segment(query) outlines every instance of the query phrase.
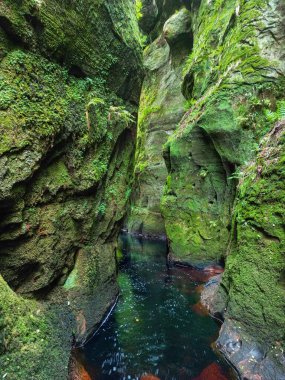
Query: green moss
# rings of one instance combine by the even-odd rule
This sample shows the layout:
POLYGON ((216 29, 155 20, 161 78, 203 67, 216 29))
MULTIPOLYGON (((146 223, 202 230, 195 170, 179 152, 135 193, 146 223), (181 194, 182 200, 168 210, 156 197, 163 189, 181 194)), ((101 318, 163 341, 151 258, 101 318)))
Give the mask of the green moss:
POLYGON ((146 146, 146 142, 149 120, 154 113, 158 113, 161 109, 161 104, 160 106, 157 92, 157 88, 148 83, 148 86, 142 91, 140 101, 140 105, 138 119, 137 144, 136 154, 135 163, 136 161, 135 172, 138 173, 142 173, 147 166, 145 151, 146 146))
POLYGON ((221 1, 216 0, 210 3, 203 0, 193 19, 194 46, 185 66, 183 88, 191 108, 187 111, 175 132, 170 138, 164 149, 167 165, 171 178, 168 182, 166 194, 162 197, 162 208, 174 255, 178 252, 180 257, 186 256, 191 259, 192 252, 198 252, 198 238, 201 238, 200 245, 201 257, 212 257, 226 254, 227 250, 232 205, 234 201, 236 181, 240 176, 239 167, 252 159, 256 154, 260 140, 272 126, 264 110, 269 109, 274 113, 276 108, 283 97, 282 90, 283 79, 274 75, 275 70, 280 66, 280 62, 266 59, 267 52, 263 51, 259 39, 259 28, 263 28, 266 21, 263 16, 268 2, 261 0, 257 2, 247 1, 221 1), (173 222, 181 228, 178 237, 171 227, 173 222), (168 202, 173 195, 175 202, 168 202), (177 217, 177 208, 182 210, 177 217))
POLYGON ((284 129, 283 124, 279 129, 275 127, 264 139, 257 157, 254 163, 245 167, 239 182, 238 196, 234 210, 234 226, 236 232, 232 242, 230 254, 227 260, 226 271, 222 281, 229 293, 229 303, 226 316, 234 319, 243 325, 247 332, 267 345, 284 344, 285 319, 283 311, 285 306, 284 300, 285 290, 281 280, 285 267, 284 262, 284 219, 282 210, 285 199, 284 176, 283 164, 284 160, 284 129))
POLYGON ((141 0, 136 0, 135 2, 136 10, 136 14, 137 20, 140 20, 143 16, 142 11, 143 5, 141 0))
POLYGON ((267 1, 263 0, 255 1, 240 1, 237 7, 236 1, 213 1, 210 7, 206 0, 200 6, 194 26, 195 37, 193 50, 184 68, 184 91, 192 107, 180 127, 180 132, 190 123, 198 120, 203 112, 203 108, 213 95, 224 88, 229 89, 238 89, 241 85, 248 84, 256 85, 271 80, 273 73, 278 67, 279 63, 267 59, 259 47, 258 34, 258 28, 264 27, 263 15, 267 7, 267 1), (191 91, 187 90, 189 81, 195 84, 191 86, 191 91))
MULTIPOLYGON (((23 147, 23 141, 32 141, 35 139, 50 138, 64 129, 66 134, 74 133, 72 134, 80 133, 86 128, 85 111, 85 103, 87 100, 87 89, 89 85, 87 81, 69 78, 67 72, 55 64, 51 63, 37 55, 16 50, 8 54, 2 61, 0 65, 0 70, 5 78, 2 84, 2 108, 0 115, 2 122, 5 141, 11 142, 6 147, 6 151, 13 146, 23 147), (15 124, 17 128, 15 131, 15 124)), ((4 147, 1 152, 4 153, 4 147)))
POLYGON ((57 192, 68 189, 73 187, 72 179, 70 175, 64 162, 60 160, 54 162, 45 169, 42 170, 37 179, 33 182, 32 189, 32 195, 30 199, 30 203, 36 204, 40 200, 44 200, 46 193, 53 195, 57 194, 57 192))
POLYGON ((34 296, 41 300, 43 293, 48 293, 50 303, 46 312, 42 303, 25 301, 11 291, 0 318, 4 315, 5 333, 12 337, 1 347, 0 376, 12 379, 46 379, 66 378, 72 328, 70 324, 73 311, 76 317, 79 309, 86 320, 87 334, 101 318, 117 291, 115 279, 116 265, 114 250, 119 227, 126 211, 132 172, 135 130, 134 117, 140 84, 141 62, 140 34, 132 0, 67 2, 26 0, 20 1, 3 0, 0 4, 1 29, 0 34, 0 151, 1 171, 0 208, 6 208, 0 229, 1 254, 6 257, 1 263, 1 274, 17 292, 34 296), (117 188, 117 194, 108 194, 107 188, 117 188), (55 315, 49 310, 60 309, 55 315), (35 316, 34 320, 29 318, 29 312, 35 316), (74 272, 74 262, 79 263, 74 272), (78 259, 82 250, 83 260, 78 259))
POLYGON ((188 60, 184 70, 185 74, 194 71, 195 75, 195 88, 198 93, 194 93, 196 99, 208 90, 219 78, 223 78, 223 82, 234 78, 234 82, 254 81, 258 78, 262 81, 260 74, 260 70, 266 72, 271 66, 267 60, 261 57, 257 37, 257 26, 262 25, 262 15, 267 6, 266 0, 252 1, 240 1, 237 7, 236 1, 223 1, 217 0, 212 2, 210 7, 206 0, 203 0, 199 10, 197 20, 195 20, 195 28, 197 25, 196 36, 193 51, 188 60), (251 42, 250 46, 244 43, 249 38, 251 42), (249 22, 255 19, 255 23, 249 22))
POLYGON ((35 376, 38 380, 43 380, 49 377, 60 375, 65 376, 67 372, 66 367, 68 363, 68 355, 63 355, 61 345, 67 344, 62 342, 60 336, 56 330, 56 326, 52 325, 52 317, 43 309, 41 305, 33 301, 27 301, 16 295, 8 286, 4 280, 0 277, 0 347, 1 351, 0 364, 0 374, 1 378, 6 377, 11 380, 24 379, 35 376), (52 367, 47 364, 52 360, 54 362, 52 367))

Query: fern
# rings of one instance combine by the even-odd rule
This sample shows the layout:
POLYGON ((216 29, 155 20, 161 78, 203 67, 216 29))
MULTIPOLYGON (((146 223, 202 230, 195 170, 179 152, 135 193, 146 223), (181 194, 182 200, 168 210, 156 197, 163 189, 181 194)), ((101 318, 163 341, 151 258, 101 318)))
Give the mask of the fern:
POLYGON ((105 203, 101 203, 98 207, 98 214, 102 216, 105 215, 106 211, 106 205, 105 203))
POLYGON ((269 122, 273 123, 277 121, 285 120, 285 100, 279 100, 277 103, 277 107, 275 112, 274 112, 269 109, 264 109, 264 113, 266 118, 269 122))
POLYGON ((268 109, 265 109, 264 112, 265 116, 268 121, 273 123, 273 122, 277 121, 278 117, 276 113, 277 112, 274 112, 268 109))
POLYGON ((87 110, 89 109, 91 105, 95 106, 99 104, 100 104, 104 105, 105 103, 103 99, 99 98, 95 98, 97 97, 93 98, 88 102, 87 106, 87 110))
POLYGON ((285 100, 282 100, 277 102, 277 112, 278 120, 284 120, 285 118, 285 100))

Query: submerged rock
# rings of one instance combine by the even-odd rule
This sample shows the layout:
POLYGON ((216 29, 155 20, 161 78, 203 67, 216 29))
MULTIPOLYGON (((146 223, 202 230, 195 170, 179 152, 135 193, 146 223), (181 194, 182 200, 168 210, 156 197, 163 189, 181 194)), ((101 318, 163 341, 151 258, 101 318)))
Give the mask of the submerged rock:
POLYGON ((92 378, 91 377, 83 366, 79 364, 74 364, 70 370, 70 377, 69 375, 70 380, 92 380, 92 378))
POLYGON ((215 363, 213 363, 203 370, 199 376, 194 379, 195 380, 227 380, 227 378, 223 373, 220 367, 215 363))
POLYGON ((197 314, 201 316, 208 316, 209 314, 209 312, 207 308, 200 302, 198 302, 198 303, 192 306, 192 310, 197 314))
POLYGON ((156 376, 151 374, 147 374, 142 376, 141 376, 140 380, 159 380, 161 379, 156 376))

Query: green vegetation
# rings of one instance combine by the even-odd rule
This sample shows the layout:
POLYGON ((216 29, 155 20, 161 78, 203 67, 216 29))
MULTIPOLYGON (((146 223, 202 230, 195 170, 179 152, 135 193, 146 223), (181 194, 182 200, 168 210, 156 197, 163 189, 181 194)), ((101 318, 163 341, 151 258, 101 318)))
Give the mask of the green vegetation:
POLYGON ((268 121, 272 123, 278 121, 284 120, 285 118, 285 100, 279 100, 281 101, 277 101, 277 107, 275 112, 270 110, 271 109, 265 109, 264 112, 266 117, 268 121))
MULTIPOLYGON (((166 232, 172 260, 199 266, 226 259, 223 287, 228 293, 228 306, 224 317, 238 322, 250 336, 275 347, 284 347, 284 229, 285 175, 284 130, 285 110, 283 64, 279 54, 283 45, 283 35, 279 39, 282 12, 277 11, 264 0, 203 0, 189 11, 174 4, 163 8, 150 36, 144 36, 137 24, 145 18, 143 1, 121 0, 64 2, 24 0, 20 1, 5 0, 0 2, 1 29, 0 34, 0 211, 3 216, 0 225, 1 257, 0 299, 0 377, 11 380, 32 378, 43 380, 66 378, 71 333, 83 340, 102 316, 117 293, 116 277, 116 259, 117 235, 130 202, 128 226, 130 230, 157 235, 166 232), (148 40, 154 40, 144 51, 145 78, 141 94, 136 135, 136 114, 142 76, 142 48, 148 40), (167 35, 162 25, 175 13, 185 24, 172 25, 167 35), (190 34, 190 20, 194 43, 185 39, 186 32, 190 34), (67 321, 64 330, 58 328, 62 319, 67 321), (184 30, 181 41, 178 26, 184 30), (268 20, 274 20, 274 31, 268 20)), ((129 290, 130 284, 122 277, 122 286, 129 290)), ((123 255, 118 248, 117 261, 123 255)))
POLYGON ((0 291, 1 295, 0 306, 0 326, 1 330, 0 341, 0 374, 1 378, 7 378, 12 380, 21 379, 25 379, 35 376, 39 380, 44 380, 58 376, 64 376, 65 370, 62 366, 63 358, 60 356, 64 355, 67 363, 69 355, 68 351, 64 352, 63 347, 68 347, 68 337, 64 337, 64 333, 59 331, 54 323, 56 319, 55 315, 48 315, 41 305, 33 301, 25 300, 18 296, 10 289, 5 281, 0 276, 0 291), (53 366, 49 366, 52 361, 53 366))
POLYGON ((137 20, 140 20, 143 16, 142 11, 143 5, 141 0, 136 0, 135 3, 136 10, 136 14, 137 20))
POLYGON ((106 205, 105 203, 101 203, 98 208, 98 214, 102 216, 105 214, 106 210, 106 205))
POLYGON ((284 268, 284 219, 282 210, 285 199, 284 176, 284 150, 285 142, 284 125, 280 128, 274 127, 266 136, 261 145, 260 150, 255 161, 243 168, 243 174, 239 181, 238 194, 234 210, 233 224, 236 231, 236 237, 232 244, 231 253, 228 257, 223 284, 229 292, 229 302, 227 316, 236 320, 253 336, 268 346, 279 344, 284 345, 284 337, 285 317, 282 311, 285 307, 284 300, 284 287, 280 281, 284 268))
POLYGON ((190 108, 185 114, 177 129, 165 145, 164 150, 170 177, 161 204, 173 256, 195 261, 198 257, 213 259, 226 255, 229 235, 228 227, 235 195, 234 189, 240 176, 240 166, 253 159, 258 149, 260 140, 272 127, 272 121, 283 118, 283 80, 281 76, 273 80, 274 70, 280 66, 279 60, 269 60, 260 47, 258 36, 258 28, 264 28, 263 10, 267 7, 266 1, 261 0, 257 3, 250 1, 225 1, 202 2, 193 20, 194 40, 193 50, 188 58, 184 68, 184 79, 183 90, 188 99, 187 104, 190 108), (177 216, 177 209, 181 210, 177 216))

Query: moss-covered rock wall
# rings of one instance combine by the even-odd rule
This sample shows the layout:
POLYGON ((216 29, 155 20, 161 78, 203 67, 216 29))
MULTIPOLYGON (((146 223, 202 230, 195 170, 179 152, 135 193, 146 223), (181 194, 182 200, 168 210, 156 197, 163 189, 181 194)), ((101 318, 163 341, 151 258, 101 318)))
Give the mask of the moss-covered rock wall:
POLYGON ((193 49, 184 68, 183 92, 188 101, 189 110, 185 114, 176 131, 165 146, 165 156, 169 173, 167 184, 162 201, 162 210, 170 243, 170 251, 173 261, 183 261, 197 265, 201 262, 218 260, 226 254, 230 232, 231 211, 235 195, 236 182, 240 166, 254 157, 261 137, 273 126, 265 111, 276 108, 276 101, 283 98, 283 63, 281 57, 281 51, 284 43, 281 36, 282 22, 282 3, 255 2, 217 1, 210 2, 202 1, 198 8, 193 7, 193 30, 194 40, 193 49))
POLYGON ((284 379, 284 269, 285 261, 283 245, 284 220, 279 210, 284 207, 282 177, 284 118, 284 63, 281 55, 284 50, 284 1, 199 1, 192 7, 193 50, 184 69, 183 93, 188 100, 188 109, 175 131, 164 146, 164 154, 168 171, 167 181, 161 203, 161 207, 170 246, 170 259, 175 262, 199 266, 222 259, 226 262, 225 273, 215 299, 212 303, 212 312, 225 319, 218 342, 219 347, 245 379, 284 379))
POLYGON ((218 345, 246 379, 283 379, 284 375, 284 284, 283 216, 280 211, 283 206, 282 164, 283 160, 283 121, 285 117, 284 76, 284 27, 285 1, 202 0, 193 2, 157 1, 154 9, 154 2, 142 1, 140 26, 148 33, 151 42, 144 51, 144 62, 147 72, 141 97, 136 163, 136 187, 128 224, 129 230, 146 234, 159 234, 165 230, 169 244, 169 260, 175 263, 202 267, 214 262, 226 262, 225 272, 216 298, 212 303, 212 312, 225 319, 218 345), (145 19, 150 9, 155 17, 145 19), (175 85, 170 81, 174 72, 176 76, 175 85), (166 83, 170 84, 168 94, 164 91, 166 83))
POLYGON ((5 0, 0 3, 0 184, 0 272, 4 279, 0 290, 1 336, 0 376, 9 379, 51 379, 66 378, 72 332, 77 341, 83 342, 102 317, 117 295, 115 250, 117 237, 130 195, 136 131, 136 115, 142 77, 140 37, 133 2, 129 0, 111 1, 63 1, 5 0), (21 298, 37 299, 38 304, 21 298))
POLYGON ((2 0, 0 4, 0 257, 0 377, 8 379, 29 379, 46 380, 67 377, 69 350, 72 338, 81 343, 85 341, 117 295, 115 247, 130 197, 131 206, 125 225, 129 231, 149 235, 168 235, 169 259, 175 263, 200 266, 223 259, 226 267, 212 312, 225 319, 218 343, 224 353, 247 379, 281 380, 284 375, 284 267, 283 166, 285 104, 284 87, 284 30, 285 8, 284 0, 216 0, 186 1, 178 0, 108 1, 2 0), (145 78, 141 94, 142 65, 141 48, 146 43, 143 59, 145 78), (136 116, 139 97, 138 133, 136 139, 136 116), (135 176, 135 188, 132 194, 133 171, 135 176))
POLYGON ((218 343, 223 351, 237 367, 244 377, 257 375, 261 375, 263 379, 284 379, 284 358, 283 353, 285 341, 284 333, 285 329, 285 297, 284 274, 285 268, 284 245, 284 190, 284 136, 285 130, 283 121, 279 121, 262 140, 256 159, 244 166, 241 173, 233 214, 232 237, 230 245, 230 253, 227 259, 225 272, 216 298, 222 300, 223 309, 217 310, 225 319, 218 343))

